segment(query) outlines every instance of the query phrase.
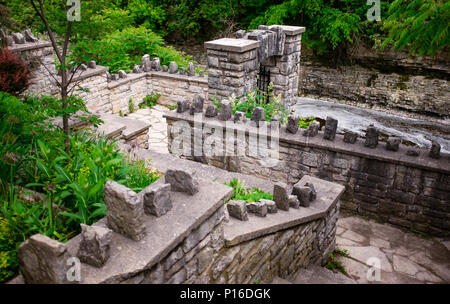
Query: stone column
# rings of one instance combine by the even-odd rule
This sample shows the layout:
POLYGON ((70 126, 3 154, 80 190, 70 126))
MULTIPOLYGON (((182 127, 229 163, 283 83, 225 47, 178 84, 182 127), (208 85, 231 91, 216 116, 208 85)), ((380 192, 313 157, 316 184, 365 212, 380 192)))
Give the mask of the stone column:
POLYGON ((233 92, 236 97, 241 96, 256 88, 256 76, 258 68, 257 49, 260 44, 259 42, 245 39, 238 39, 224 38, 204 43, 207 50, 208 70, 208 84, 209 92, 208 94, 210 102, 216 95, 219 100, 225 99, 229 99, 233 92))
POLYGON ((297 97, 298 93, 298 89, 300 66, 301 44, 301 36, 304 31, 305 33, 305 27, 288 26, 280 25, 269 26, 269 30, 278 32, 279 34, 284 33, 286 39, 278 39, 284 42, 284 48, 282 45, 282 55, 272 56, 265 60, 262 64, 270 69, 270 77, 274 84, 273 91, 276 96, 281 93, 282 99, 288 102, 292 98, 297 97))

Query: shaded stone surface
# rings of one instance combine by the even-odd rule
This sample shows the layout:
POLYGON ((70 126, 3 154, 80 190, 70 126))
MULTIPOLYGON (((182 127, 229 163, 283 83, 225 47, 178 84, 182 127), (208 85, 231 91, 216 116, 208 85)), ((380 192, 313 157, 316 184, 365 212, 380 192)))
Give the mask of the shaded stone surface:
POLYGON ((144 222, 144 211, 142 199, 132 190, 114 181, 108 181, 105 185, 104 191, 105 203, 107 208, 107 212, 106 216, 109 227, 116 232, 121 234, 133 240, 138 241, 145 237, 146 232, 144 222))
POLYGON ((235 123, 243 121, 244 117, 245 117, 245 113, 240 111, 236 111, 233 117, 233 122, 235 123))
POLYGON ((366 133, 366 137, 364 145, 365 146, 369 148, 376 148, 378 144, 378 140, 379 136, 378 131, 373 125, 371 125, 367 128, 366 133))
POLYGON ((336 135, 338 120, 328 116, 327 115, 323 138, 327 140, 334 140, 336 135))
POLYGON ((346 131, 344 134, 343 141, 347 143, 354 144, 357 140, 358 134, 355 132, 350 131, 346 131))
POLYGON ((396 137, 390 137, 387 141, 386 145, 386 149, 390 151, 397 151, 399 150, 399 146, 401 142, 400 138, 396 137))
POLYGON ((277 213, 278 209, 276 203, 272 200, 261 199, 260 202, 264 202, 262 203, 266 204, 268 213, 270 214, 277 213))
POLYGON ((311 189, 310 198, 309 196, 310 201, 314 201, 317 197, 317 193, 313 184, 308 182, 304 184, 306 185, 305 186, 310 188, 311 189))
POLYGON ((190 172, 184 171, 186 170, 182 170, 168 169, 164 176, 166 183, 170 183, 172 191, 184 192, 193 195, 198 192, 199 184, 197 176, 194 171, 190 172))
POLYGON ((77 255, 80 261, 96 267, 102 267, 109 258, 110 254, 110 245, 112 238, 112 230, 102 227, 95 226, 91 226, 81 224, 82 229, 80 246, 77 255))
POLYGON ((222 121, 226 121, 230 119, 232 116, 232 106, 230 101, 228 100, 222 100, 219 114, 218 119, 222 121))
POLYGON ((298 209, 300 206, 300 202, 297 197, 296 195, 289 195, 289 202, 290 208, 298 209))
POLYGON ((317 122, 312 122, 309 126, 303 133, 304 136, 311 137, 315 137, 318 133, 320 124, 317 122))
POLYGON ((294 185, 292 193, 296 195, 302 207, 309 207, 310 205, 311 200, 310 200, 312 193, 312 191, 310 187, 302 185, 297 184, 295 185, 294 185))
POLYGON ((172 186, 169 184, 164 184, 160 182, 155 182, 155 183, 142 190, 139 194, 142 198, 145 213, 157 216, 161 216, 165 214, 172 209, 172 203, 170 191, 172 186))
POLYGON ((261 201, 257 202, 247 203, 247 209, 249 212, 261 217, 265 217, 267 215, 268 211, 268 210, 267 206, 265 202, 260 200, 261 201))
POLYGON ((441 147, 439 143, 435 141, 432 141, 432 144, 430 149, 429 156, 432 158, 439 159, 440 157, 440 153, 441 147))
POLYGON ((191 62, 189 62, 188 65, 188 70, 187 72, 188 76, 195 76, 195 67, 193 63, 191 62))
POLYGON ((192 106, 191 104, 190 110, 190 114, 193 115, 196 113, 202 113, 203 111, 204 99, 203 97, 199 95, 195 95, 193 99, 192 106))
POLYGON ((227 206, 228 213, 230 216, 242 221, 248 221, 247 207, 247 203, 245 201, 241 200, 231 200, 227 203, 226 207, 227 206))
POLYGON ((176 74, 178 71, 178 66, 176 62, 172 61, 171 63, 170 61, 169 69, 169 73, 172 74, 176 74))
POLYGON ((257 127, 259 127, 260 123, 260 122, 265 120, 265 113, 264 108, 260 107, 256 107, 252 112, 251 121, 255 122, 257 127))
POLYGON ((20 245, 18 249, 18 256, 20 269, 26 283, 54 284, 67 283, 66 273, 68 269, 66 264, 69 257, 65 244, 59 242, 41 234, 36 234, 31 237, 20 245))
POLYGON ((189 110, 191 105, 188 99, 183 99, 185 100, 178 101, 177 104, 177 113, 183 113, 189 110))
POLYGON ((219 114, 218 113, 216 106, 212 104, 208 105, 205 112, 205 116, 208 117, 215 117, 219 114))
POLYGON ((288 121, 286 129, 289 133, 296 134, 299 128, 298 121, 299 121, 299 117, 297 116, 291 115, 288 117, 288 121))
POLYGON ((38 40, 32 33, 30 29, 26 29, 23 33, 24 37, 27 42, 37 42, 38 40))
POLYGON ((286 184, 281 182, 278 182, 274 184, 273 193, 274 201, 276 204, 277 208, 281 210, 288 211, 289 209, 290 204, 289 199, 289 188, 286 184))

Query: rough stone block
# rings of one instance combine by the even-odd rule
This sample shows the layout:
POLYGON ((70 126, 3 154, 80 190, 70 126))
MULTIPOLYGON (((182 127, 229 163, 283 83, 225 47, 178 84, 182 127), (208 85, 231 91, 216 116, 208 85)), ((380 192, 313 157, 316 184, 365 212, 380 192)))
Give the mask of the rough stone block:
POLYGON ((141 66, 135 65, 133 69, 133 73, 141 73, 142 71, 140 67, 141 66))
POLYGON ((334 140, 335 138, 336 132, 337 130, 338 120, 328 116, 326 119, 324 134, 323 138, 329 140, 334 140))
POLYGON ((160 59, 157 57, 155 57, 152 61, 152 69, 156 71, 161 71, 161 66, 160 59))
POLYGON ((104 197, 107 210, 106 216, 109 227, 116 232, 121 234, 131 239, 138 241, 144 237, 146 233, 144 222, 144 211, 142 199, 132 190, 114 181, 109 181, 105 184, 104 193, 104 197))
POLYGON ((357 133, 350 131, 346 131, 344 134, 344 136, 343 141, 347 143, 354 144, 356 142, 358 135, 357 133))
POLYGON ((195 67, 193 63, 191 62, 189 62, 188 65, 188 72, 187 70, 188 76, 195 76, 195 67))
POLYGON ((200 70, 198 76, 202 78, 204 77, 204 71, 202 70, 200 70))
POLYGON ((290 207, 295 209, 299 209, 300 206, 300 202, 297 196, 295 195, 289 195, 289 203, 290 207))
POLYGON ((315 137, 318 133, 320 124, 317 122, 312 122, 309 126, 307 130, 304 131, 303 135, 309 137, 315 137))
POLYGON ((237 39, 241 39, 245 37, 246 31, 244 30, 238 30, 237 32, 236 30, 235 37, 237 39))
POLYGON ((11 35, 13 38, 15 43, 18 44, 23 44, 25 43, 25 39, 23 35, 20 33, 14 33, 11 35))
POLYGON ((208 105, 206 110, 205 112, 205 116, 208 117, 215 117, 219 114, 218 113, 217 109, 215 105, 209 104, 211 105, 208 105))
POLYGON ((150 72, 151 70, 151 65, 152 65, 150 61, 150 55, 146 54, 142 56, 141 62, 142 70, 145 72, 150 72))
POLYGON ((257 202, 247 203, 247 208, 249 212, 261 217, 265 217, 267 215, 268 211, 266 203, 264 201, 261 201, 257 202))
POLYGON ((181 75, 185 75, 185 68, 181 66, 179 69, 179 74, 181 75))
POLYGON ((306 186, 301 186, 297 184, 293 186, 293 194, 295 194, 299 200, 300 201, 300 205, 304 207, 309 207, 310 205, 311 192, 312 192, 311 188, 306 186))
POLYGON ((81 224, 82 229, 80 246, 77 254, 78 258, 83 262, 96 267, 102 267, 106 262, 109 258, 110 254, 110 245, 112 238, 112 230, 103 227, 95 226, 91 226, 81 224))
POLYGON ((163 65, 163 70, 162 68, 163 72, 168 72, 169 69, 167 65, 163 65))
POLYGON ((397 151, 399 150, 399 146, 401 141, 400 138, 396 137, 392 137, 388 139, 386 145, 386 149, 392 151, 397 151))
POLYGON ((364 145, 369 148, 376 148, 378 144, 378 130, 372 125, 371 125, 367 128, 366 133, 366 137, 364 145))
POLYGON ((313 184, 308 182, 304 184, 306 185, 305 186, 310 188, 311 190, 310 196, 309 199, 310 201, 314 201, 317 197, 317 193, 313 184))
POLYGON ((265 121, 265 113, 264 108, 260 107, 255 107, 255 108, 252 113, 251 120, 251 121, 255 122, 257 127, 259 127, 261 121, 265 121))
POLYGON ((270 214, 277 213, 278 209, 276 203, 272 200, 261 199, 260 202, 262 202, 266 204, 268 213, 270 214))
POLYGON ((232 106, 230 101, 228 100, 222 100, 221 105, 219 116, 218 115, 219 120, 225 121, 229 120, 232 116, 232 106))
POLYGON ((203 113, 204 99, 203 97, 199 95, 195 95, 193 99, 192 105, 190 108, 190 114, 193 115, 196 113, 203 113))
POLYGON ((96 62, 94 60, 90 60, 92 61, 89 61, 87 65, 89 67, 87 68, 94 69, 96 68, 96 62))
POLYGON ((169 169, 165 174, 165 181, 171 185, 172 191, 183 192, 193 195, 199 191, 199 186, 198 179, 195 172, 190 173, 183 170, 179 170, 169 169))
POLYGON ((273 193, 274 200, 278 209, 286 211, 290 210, 289 209, 289 191, 288 187, 285 183, 279 182, 278 182, 274 184, 274 188, 273 193))
POLYGON ((247 204, 245 201, 241 200, 230 200, 227 204, 227 209, 230 216, 238 219, 242 221, 247 221, 248 219, 247 208, 247 204))
POLYGON ((440 158, 440 154, 441 146, 438 142, 434 141, 432 141, 432 144, 430 149, 429 156, 432 158, 438 159, 440 158))
POLYGON ((291 115, 288 117, 288 121, 286 129, 289 133, 296 134, 299 128, 298 121, 299 121, 299 117, 297 116, 291 115))
POLYGON ((189 99, 185 99, 177 102, 177 113, 183 113, 189 110, 190 108, 190 104, 189 99))
POLYGON ((233 117, 233 122, 235 123, 243 121, 244 116, 245 118, 245 113, 240 111, 236 111, 233 117))
POLYGON ((171 63, 170 61, 169 69, 169 73, 172 74, 176 74, 178 71, 178 66, 176 62, 172 61, 171 63))
POLYGON ((119 78, 125 79, 126 77, 127 79, 127 73, 125 71, 121 70, 118 71, 119 78))
POLYGON ((410 156, 417 157, 421 154, 420 153, 419 151, 409 149, 408 151, 407 149, 406 155, 410 156))
POLYGON ((67 261, 69 257, 65 244, 59 242, 41 234, 36 234, 21 244, 18 249, 18 256, 21 273, 24 277, 26 283, 31 284, 54 284, 67 283, 66 271, 68 270, 67 261))
POLYGON ((159 217, 165 214, 172 209, 172 202, 170 192, 171 188, 171 184, 154 183, 141 191, 139 194, 142 198, 145 213, 153 215, 159 217))
POLYGON ((38 41, 38 40, 32 33, 30 29, 25 29, 27 30, 23 31, 23 34, 26 41, 31 42, 33 43, 38 41))

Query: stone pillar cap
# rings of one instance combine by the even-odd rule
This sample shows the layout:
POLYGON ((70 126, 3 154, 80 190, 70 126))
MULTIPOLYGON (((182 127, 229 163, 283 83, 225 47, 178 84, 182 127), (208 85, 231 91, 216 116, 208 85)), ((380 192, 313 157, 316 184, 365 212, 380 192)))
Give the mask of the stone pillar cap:
POLYGON ((306 28, 304 27, 295 26, 283 25, 272 25, 268 27, 270 28, 268 29, 272 29, 275 27, 281 27, 287 36, 288 35, 298 35, 304 32, 305 32, 306 28))
POLYGON ((212 41, 205 42, 205 48, 210 49, 223 51, 240 52, 245 52, 254 49, 258 48, 261 42, 257 41, 244 39, 224 38, 212 41))

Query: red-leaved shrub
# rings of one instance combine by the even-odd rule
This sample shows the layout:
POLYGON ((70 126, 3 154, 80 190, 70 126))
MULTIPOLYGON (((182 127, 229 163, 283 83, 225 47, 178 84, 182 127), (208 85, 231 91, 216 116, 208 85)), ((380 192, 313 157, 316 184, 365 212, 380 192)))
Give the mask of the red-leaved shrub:
POLYGON ((26 64, 21 60, 20 56, 13 53, 7 48, 1 49, 0 58, 0 91, 3 91, 13 95, 17 95, 26 90, 30 86, 29 80, 30 72, 26 64))

